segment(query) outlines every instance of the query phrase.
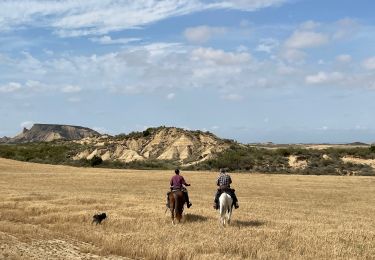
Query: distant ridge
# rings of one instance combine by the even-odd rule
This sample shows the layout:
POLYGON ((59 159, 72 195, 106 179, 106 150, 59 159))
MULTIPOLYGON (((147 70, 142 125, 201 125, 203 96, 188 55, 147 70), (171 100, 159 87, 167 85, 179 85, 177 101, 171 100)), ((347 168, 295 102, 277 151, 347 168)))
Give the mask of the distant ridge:
POLYGON ((69 125, 49 124, 34 124, 30 130, 24 128, 23 132, 12 138, 5 139, 5 143, 16 143, 39 142, 48 142, 56 140, 75 140, 90 137, 100 136, 101 134, 89 128, 85 127, 69 125))
POLYGON ((351 142, 353 143, 348 143, 348 145, 357 146, 368 146, 368 144, 367 143, 359 142, 351 142))

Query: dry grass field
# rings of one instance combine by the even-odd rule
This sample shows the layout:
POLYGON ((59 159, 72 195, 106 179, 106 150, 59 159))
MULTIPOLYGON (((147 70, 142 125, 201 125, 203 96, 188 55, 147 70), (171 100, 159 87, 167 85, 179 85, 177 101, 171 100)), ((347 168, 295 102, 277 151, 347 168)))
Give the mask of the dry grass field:
POLYGON ((193 207, 185 210, 184 223, 172 226, 169 214, 165 214, 165 197, 172 172, 79 168, 33 164, 0 159, 0 259, 199 259, 330 259, 334 258, 353 259, 375 259, 375 178, 364 177, 310 176, 287 175, 231 174, 240 202, 240 208, 234 211, 231 227, 223 228, 219 226, 218 213, 212 209, 212 201, 215 190, 216 173, 200 172, 181 172, 192 185, 189 190, 193 207), (109 217, 100 225, 91 225, 92 215, 98 212, 106 212, 109 217))

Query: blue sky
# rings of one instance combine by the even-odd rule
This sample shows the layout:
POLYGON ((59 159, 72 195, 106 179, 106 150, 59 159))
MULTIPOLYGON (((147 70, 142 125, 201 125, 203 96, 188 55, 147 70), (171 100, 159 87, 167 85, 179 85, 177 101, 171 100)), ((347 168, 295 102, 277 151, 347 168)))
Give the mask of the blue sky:
POLYGON ((151 127, 163 125, 211 131, 221 137, 235 139, 242 142, 309 143, 375 142, 375 102, 375 15, 375 2, 368 0, 351 1, 347 0, 170 0, 162 1, 152 0, 124 1, 104 0, 100 1, 50 0, 1 0, 0 8, 0 136, 12 136, 35 123, 51 123, 81 125, 112 134, 126 133, 151 127))

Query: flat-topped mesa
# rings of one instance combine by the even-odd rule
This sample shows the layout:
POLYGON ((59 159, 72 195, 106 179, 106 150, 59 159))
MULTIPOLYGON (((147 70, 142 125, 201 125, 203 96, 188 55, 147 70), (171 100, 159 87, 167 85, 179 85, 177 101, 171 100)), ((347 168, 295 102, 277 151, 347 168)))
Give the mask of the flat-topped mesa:
POLYGON ((8 140, 9 143, 15 143, 38 142, 47 142, 57 140, 75 140, 84 138, 89 137, 100 136, 99 133, 89 128, 85 127, 69 125, 49 124, 34 124, 30 130, 24 128, 22 133, 8 140))

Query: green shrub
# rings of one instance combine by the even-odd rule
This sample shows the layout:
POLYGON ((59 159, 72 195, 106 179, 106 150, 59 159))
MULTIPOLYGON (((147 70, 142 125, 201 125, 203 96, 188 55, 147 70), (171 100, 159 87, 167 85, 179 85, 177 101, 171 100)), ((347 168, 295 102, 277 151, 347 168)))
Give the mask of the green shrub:
POLYGON ((146 137, 151 135, 151 129, 149 128, 145 130, 142 132, 143 137, 146 137))
POLYGON ((97 166, 103 163, 103 161, 101 157, 94 155, 96 156, 92 156, 94 157, 90 159, 90 165, 93 167, 97 166))

